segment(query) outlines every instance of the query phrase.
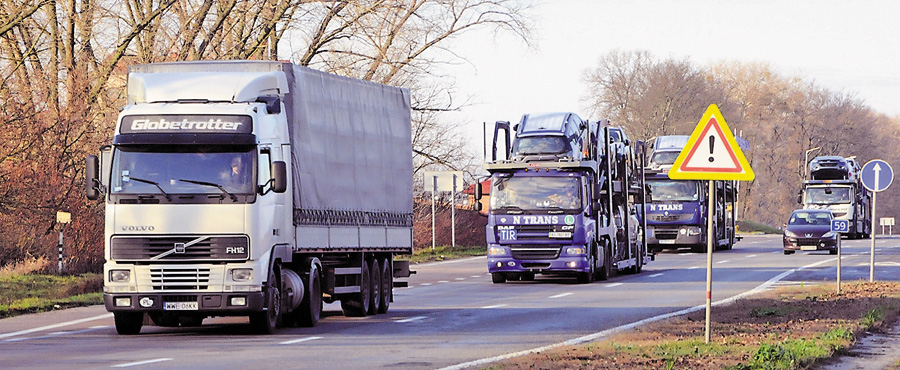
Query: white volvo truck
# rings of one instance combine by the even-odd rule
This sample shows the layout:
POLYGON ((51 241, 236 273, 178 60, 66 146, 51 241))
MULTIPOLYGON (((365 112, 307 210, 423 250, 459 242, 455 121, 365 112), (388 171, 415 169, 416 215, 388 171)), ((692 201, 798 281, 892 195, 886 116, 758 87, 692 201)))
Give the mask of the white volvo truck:
POLYGON ((324 303, 340 301, 344 315, 361 316, 386 312, 393 297, 394 278, 410 276, 408 262, 394 261, 394 255, 412 253, 412 171, 409 91, 403 89, 334 75, 283 62, 253 61, 202 61, 135 65, 128 68, 127 103, 118 117, 113 143, 87 159, 86 178, 87 198, 105 200, 105 231, 104 300, 106 308, 113 313, 118 334, 138 334, 143 325, 176 326, 199 326, 204 318, 216 316, 247 316, 257 332, 272 333, 280 326, 316 326, 324 303))

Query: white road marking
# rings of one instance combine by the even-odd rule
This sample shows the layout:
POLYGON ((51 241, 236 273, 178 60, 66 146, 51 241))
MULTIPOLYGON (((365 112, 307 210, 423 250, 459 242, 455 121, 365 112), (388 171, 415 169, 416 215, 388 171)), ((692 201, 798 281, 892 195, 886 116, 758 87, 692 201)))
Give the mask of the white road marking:
POLYGON ((404 319, 394 321, 397 323, 407 323, 421 320, 427 318, 426 316, 413 316, 415 317, 411 317, 404 319))
POLYGON ((490 309, 503 307, 508 305, 506 304, 496 304, 498 305, 493 305, 481 307, 481 309, 490 309))
POLYGON ((136 366, 137 366, 155 363, 169 361, 173 359, 171 358, 159 358, 157 359, 149 360, 129 363, 114 365, 111 367, 120 368, 136 366))
POLYGON ((657 273, 655 274, 654 274, 647 276, 652 278, 654 277, 658 277, 664 275, 663 273, 657 273))
POLYGON ((609 283, 611 284, 607 284, 604 286, 608 288, 618 286, 620 285, 623 285, 623 283, 609 283))
POLYGON ((419 285, 423 286, 429 286, 433 284, 431 283, 423 283, 419 285))
POLYGON ((279 344, 285 345, 294 344, 309 341, 320 339, 324 338, 323 337, 313 336, 314 337, 309 337, 292 340, 282 342, 279 344))
POLYGON ((466 278, 455 278, 455 280, 460 281, 466 280, 466 278))
POLYGON ((555 295, 548 297, 548 299, 554 299, 563 297, 568 296, 574 294, 571 292, 566 292, 568 293, 563 293, 555 295))
POLYGON ((755 254, 750 255, 744 256, 747 258, 757 257, 757 255, 755 254))
POLYGON ((700 266, 691 266, 693 267, 689 267, 688 270, 691 270, 701 268, 700 266))
POLYGON ((480 275, 473 275, 470 277, 475 278, 479 278, 482 276, 480 275))
POLYGON ((35 332, 54 329, 65 326, 73 325, 85 322, 109 318, 112 318, 113 314, 112 313, 108 313, 102 315, 76 320, 55 324, 45 326, 37 328, 29 329, 10 333, 0 334, 0 339, 16 336, 28 334, 35 332))
POLYGON ((718 264, 720 264, 730 262, 730 260, 725 260, 716 262, 718 264))
MULTIPOLYGON (((645 319, 614 328, 562 342, 545 346, 507 354, 472 361, 438 369, 439 370, 461 370, 474 367, 483 367, 483 365, 526 355, 533 353, 537 353, 564 346, 580 344, 595 341, 599 338, 605 337, 620 332, 633 329, 638 326, 705 309, 706 304, 700 305, 673 312, 668 313, 645 319)), ((836 260, 836 258, 821 261, 798 268, 786 271, 772 278, 764 283, 749 291, 712 303, 715 306, 731 303, 741 298, 755 294, 765 290, 770 286, 783 279, 790 274, 836 260)))
POLYGON ((440 280, 442 281, 438 281, 438 283, 449 283, 449 281, 445 280, 440 280))

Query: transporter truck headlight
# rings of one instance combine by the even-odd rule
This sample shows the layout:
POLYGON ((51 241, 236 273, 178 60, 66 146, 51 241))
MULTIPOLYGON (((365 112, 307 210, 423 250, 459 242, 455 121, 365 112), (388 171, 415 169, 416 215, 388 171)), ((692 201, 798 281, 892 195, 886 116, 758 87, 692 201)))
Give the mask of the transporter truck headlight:
POLYGON ((120 283, 129 282, 131 274, 130 270, 109 270, 109 282, 116 282, 120 283))
POLYGON ((569 255, 583 255, 587 252, 586 251, 584 247, 570 247, 566 248, 566 254, 569 255))
POLYGON ((488 255, 491 256, 507 256, 509 253, 507 249, 508 248, 502 247, 492 246, 488 248, 488 255))
POLYGON ((244 268, 237 269, 231 269, 231 277, 233 281, 238 282, 250 281, 252 278, 252 269, 244 268))

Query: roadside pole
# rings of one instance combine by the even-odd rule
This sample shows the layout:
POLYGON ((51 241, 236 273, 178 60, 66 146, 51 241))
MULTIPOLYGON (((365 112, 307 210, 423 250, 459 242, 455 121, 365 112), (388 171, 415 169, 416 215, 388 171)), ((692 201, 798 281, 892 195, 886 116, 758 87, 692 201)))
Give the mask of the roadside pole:
POLYGON ((58 273, 62 274, 64 270, 63 261, 64 257, 63 252, 64 229, 67 224, 71 222, 71 213, 61 211, 57 211, 56 216, 56 221, 60 226, 58 244, 58 273))
POLYGON ((706 286, 705 339, 705 343, 710 343, 710 333, 711 309, 712 271, 714 243, 714 235, 715 231, 713 228, 714 202, 714 189, 713 180, 708 180, 708 199, 707 236, 707 273, 706 286))
MULTIPOLYGON (((870 274, 869 281, 874 282, 875 259, 875 255, 876 233, 874 227, 874 222, 876 211, 876 198, 877 192, 873 191, 872 196, 872 218, 871 237, 870 262, 870 274)), ((875 188, 878 188, 878 181, 876 176, 875 184, 875 188)))

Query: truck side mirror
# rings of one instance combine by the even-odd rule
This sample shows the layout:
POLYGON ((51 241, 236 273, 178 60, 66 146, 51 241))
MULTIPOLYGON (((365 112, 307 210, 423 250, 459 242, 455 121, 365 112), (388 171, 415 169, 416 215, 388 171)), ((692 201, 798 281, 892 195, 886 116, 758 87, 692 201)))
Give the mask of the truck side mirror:
POLYGON ((86 197, 90 200, 97 200, 100 195, 99 187, 97 186, 99 173, 99 158, 95 155, 91 155, 86 158, 85 183, 86 197))
POLYGON ((271 164, 271 171, 273 179, 272 191, 276 193, 284 193, 287 188, 287 178, 286 163, 283 161, 276 161, 271 164))
POLYGON ((797 202, 798 204, 802 204, 802 195, 800 195, 798 194, 797 198, 797 202))

